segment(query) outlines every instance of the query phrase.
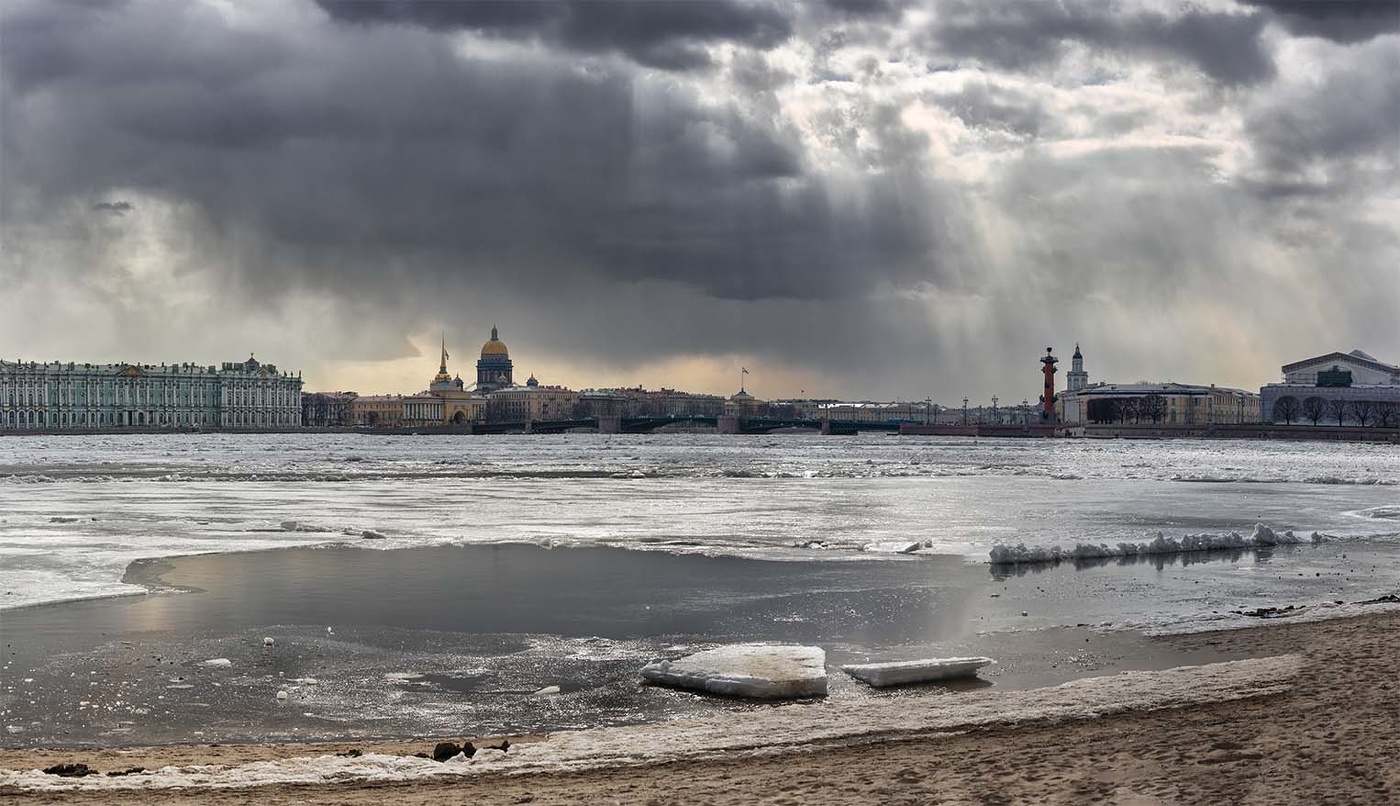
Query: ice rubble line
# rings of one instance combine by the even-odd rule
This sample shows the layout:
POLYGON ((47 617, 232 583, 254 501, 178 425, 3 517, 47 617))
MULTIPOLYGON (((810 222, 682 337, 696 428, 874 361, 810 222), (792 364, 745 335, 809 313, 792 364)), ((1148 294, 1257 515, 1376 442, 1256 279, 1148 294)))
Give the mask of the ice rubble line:
POLYGON ((598 728, 554 733, 537 742, 512 744, 509 754, 492 754, 459 764, 442 764, 426 759, 375 754, 349 758, 328 755, 251 763, 232 767, 209 765, 165 767, 146 775, 61 779, 36 771, 0 771, 0 785, 29 790, 139 790, 198 786, 220 788, 292 783, 320 784, 353 781, 408 781, 444 775, 565 771, 746 754, 768 754, 820 741, 870 742, 894 735, 924 734, 998 725, 1094 718, 1131 711, 1146 711, 1270 695, 1286 691, 1303 666, 1301 656, 1289 655, 1155 671, 1134 671, 1026 691, 968 693, 959 696, 814 702, 638 726, 598 728))
POLYGON ((1317 622, 1380 613, 1400 612, 1400 604, 1384 603, 1350 603, 1321 602, 1301 606, 1286 617, 1262 619, 1237 613, 1221 614, 1201 614, 1196 618, 1172 623, 1129 628, 1137 629, 1147 636, 1166 636, 1228 631, 1232 630, 1265 628, 1282 625, 1317 622))
POLYGON ((1321 536, 1314 532, 1310 538, 1297 537, 1291 530, 1280 533, 1261 523, 1256 523, 1252 533, 1247 537, 1233 531, 1227 534, 1189 534, 1178 537, 1166 537, 1159 531, 1153 541, 1140 543, 1119 543, 1115 545, 1082 543, 1066 549, 1057 545, 1048 547, 998 544, 989 551, 990 564, 1022 564, 1053 563, 1077 559, 1094 559, 1144 555, 1158 555, 1218 550, 1245 549, 1318 542, 1321 536))

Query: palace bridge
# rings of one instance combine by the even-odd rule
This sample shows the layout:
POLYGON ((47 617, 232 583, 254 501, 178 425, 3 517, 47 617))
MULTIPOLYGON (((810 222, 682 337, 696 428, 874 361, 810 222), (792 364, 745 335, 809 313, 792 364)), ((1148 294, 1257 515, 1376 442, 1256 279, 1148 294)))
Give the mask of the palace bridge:
POLYGON ((900 422, 864 422, 817 419, 688 415, 623 418, 607 416, 567 420, 495 423, 477 423, 452 428, 454 432, 469 432, 475 434, 534 433, 561 433, 569 431, 589 429, 608 434, 648 433, 661 429, 690 426, 712 428, 722 434, 764 434, 776 431, 797 429, 819 431, 823 434, 848 435, 866 431, 899 432, 900 422))

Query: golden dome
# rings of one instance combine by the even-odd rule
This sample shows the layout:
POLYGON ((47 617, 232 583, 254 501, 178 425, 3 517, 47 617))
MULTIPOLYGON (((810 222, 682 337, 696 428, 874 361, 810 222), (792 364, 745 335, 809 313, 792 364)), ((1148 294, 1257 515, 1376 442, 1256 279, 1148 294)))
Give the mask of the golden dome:
POLYGON ((508 349, 504 343, 498 339, 498 335, 497 328, 493 326, 490 339, 483 345, 480 355, 484 358, 488 356, 499 356, 508 357, 508 349))

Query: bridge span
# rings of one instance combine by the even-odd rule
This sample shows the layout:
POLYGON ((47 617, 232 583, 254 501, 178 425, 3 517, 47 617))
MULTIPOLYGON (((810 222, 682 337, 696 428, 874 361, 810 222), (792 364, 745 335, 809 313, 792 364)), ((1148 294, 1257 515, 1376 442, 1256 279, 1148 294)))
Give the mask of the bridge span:
POLYGON ((901 425, 896 422, 886 423, 822 420, 799 418, 778 418, 690 415, 623 418, 616 416, 549 421, 478 423, 452 427, 453 433, 494 434, 519 433, 562 433, 572 431, 591 430, 607 434, 650 433, 660 429, 694 427, 713 428, 720 434, 765 434, 777 431, 803 430, 835 435, 851 435, 865 431, 898 432, 901 425))

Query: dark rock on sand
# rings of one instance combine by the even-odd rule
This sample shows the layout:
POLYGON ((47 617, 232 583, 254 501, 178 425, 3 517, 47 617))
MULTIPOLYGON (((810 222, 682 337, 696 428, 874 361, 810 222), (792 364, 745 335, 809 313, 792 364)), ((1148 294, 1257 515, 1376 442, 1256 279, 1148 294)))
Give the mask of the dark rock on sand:
POLYGON ((42 772, 48 774, 63 777, 81 777, 98 774, 97 771, 91 769, 84 763, 61 763, 43 769, 42 772))
POLYGON ((469 741, 461 745, 451 742, 441 742, 436 745, 433 752, 432 757, 435 761, 444 762, 460 754, 464 754, 469 758, 473 757, 476 752, 476 747, 469 741))

